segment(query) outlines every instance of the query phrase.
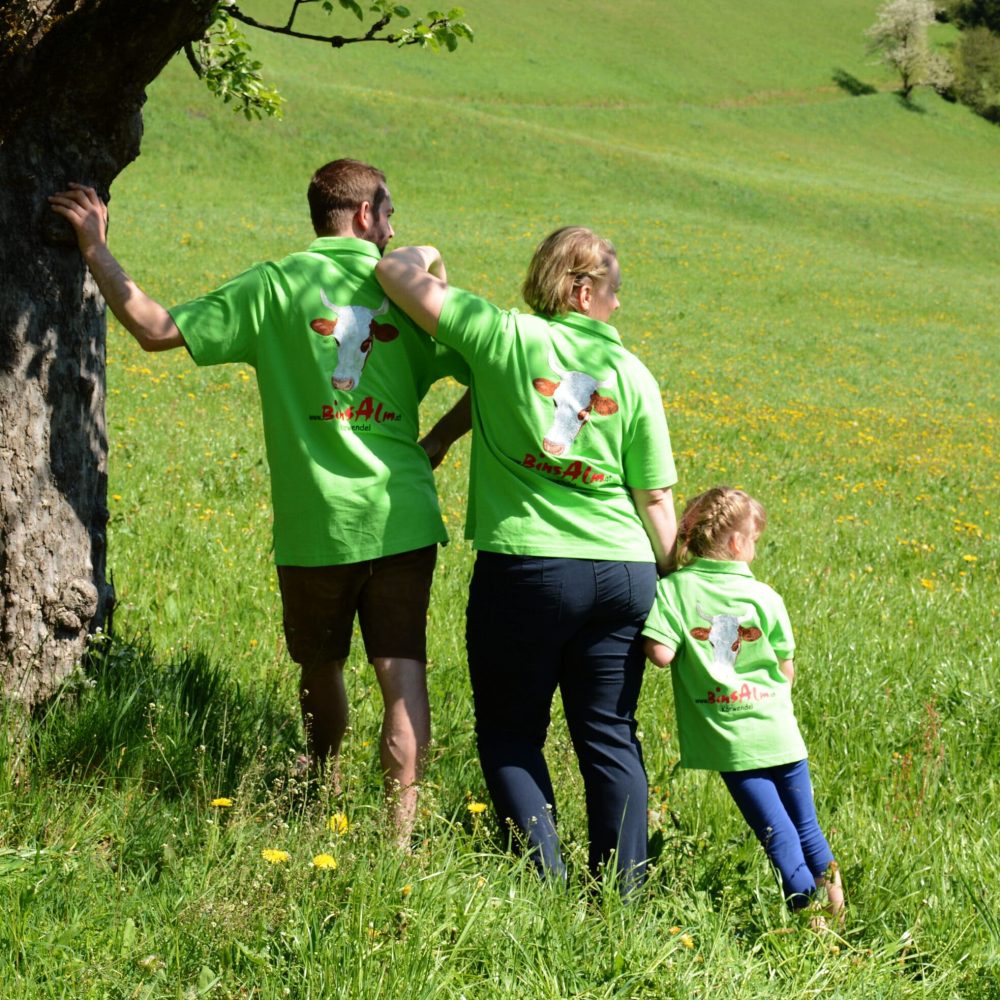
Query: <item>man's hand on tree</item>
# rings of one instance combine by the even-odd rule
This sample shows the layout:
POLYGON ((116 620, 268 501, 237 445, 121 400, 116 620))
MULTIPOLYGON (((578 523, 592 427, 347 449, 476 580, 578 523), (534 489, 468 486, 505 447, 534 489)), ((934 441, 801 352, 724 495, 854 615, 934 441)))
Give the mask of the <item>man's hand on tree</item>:
POLYGON ((53 211, 65 218, 74 229, 81 252, 86 256, 88 251, 96 247, 106 245, 108 212, 105 204, 92 187, 70 182, 69 189, 49 196, 48 200, 53 211))

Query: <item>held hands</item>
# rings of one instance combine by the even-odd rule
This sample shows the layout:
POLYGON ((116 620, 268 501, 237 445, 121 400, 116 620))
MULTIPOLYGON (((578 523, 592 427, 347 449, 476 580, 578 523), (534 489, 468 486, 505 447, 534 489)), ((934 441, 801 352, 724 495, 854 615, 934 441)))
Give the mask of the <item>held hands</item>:
POLYGON ((56 193, 47 197, 52 210, 66 219, 74 229, 81 252, 86 258, 93 249, 106 245, 108 212, 105 204, 97 194, 94 188, 71 182, 68 190, 56 193))
POLYGON ((449 449, 448 444, 439 438, 433 430, 417 443, 425 452, 430 462, 432 470, 438 468, 446 456, 449 449))

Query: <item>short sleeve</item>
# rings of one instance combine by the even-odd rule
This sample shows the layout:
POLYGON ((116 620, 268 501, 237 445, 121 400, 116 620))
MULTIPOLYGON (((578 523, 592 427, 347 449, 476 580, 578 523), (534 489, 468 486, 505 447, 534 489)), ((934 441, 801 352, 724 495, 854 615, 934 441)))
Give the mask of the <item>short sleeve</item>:
POLYGON ((266 309, 268 283, 263 265, 258 265, 228 281, 213 291, 172 308, 168 311, 182 334, 193 359, 200 366, 234 362, 243 362, 255 366, 257 359, 257 337, 266 309))
POLYGON ((655 489, 672 487, 677 481, 676 471, 665 413, 658 385, 653 377, 644 366, 638 363, 639 371, 640 406, 624 442, 623 477, 627 486, 636 489, 655 489))
POLYGON ((795 651, 795 644, 789 617, 783 601, 779 595, 775 594, 776 607, 774 620, 770 627, 768 638, 774 652, 780 659, 792 659, 795 651))
POLYGON ((449 286, 439 320, 437 338, 440 342, 457 351, 474 366, 477 360, 496 360, 497 355, 510 347, 507 326, 510 315, 474 293, 449 286))
POLYGON ((681 644, 684 634, 684 625, 673 601, 673 590, 669 577, 658 581, 655 600, 643 628, 643 634, 672 650, 676 650, 681 644))
POLYGON ((435 373, 437 378, 451 377, 464 386, 468 386, 470 382, 469 366, 458 352, 440 343, 435 343, 435 373))

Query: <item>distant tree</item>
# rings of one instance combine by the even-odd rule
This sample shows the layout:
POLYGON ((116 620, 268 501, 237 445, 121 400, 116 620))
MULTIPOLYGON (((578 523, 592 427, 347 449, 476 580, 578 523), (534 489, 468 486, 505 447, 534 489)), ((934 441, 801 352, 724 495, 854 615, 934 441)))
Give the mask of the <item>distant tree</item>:
POLYGON ((960 101, 991 121, 1000 122, 1000 36, 985 27, 980 26, 963 31, 956 53, 955 84, 956 95, 960 101))
POLYGON ((963 29, 979 27, 986 27, 996 34, 1000 34, 1000 0, 953 0, 946 9, 949 19, 963 29))
POLYGON ((259 68, 235 22, 340 49, 347 44, 370 42, 452 49, 471 34, 458 9, 413 17, 406 6, 387 0, 288 0, 289 17, 276 25, 262 24, 242 12, 231 0, 0 0, 0 343, 0 695, 31 705, 49 696, 80 659, 90 633, 107 620, 115 598, 106 576, 107 444, 105 425, 105 306, 78 252, 71 228, 50 210, 45 197, 73 180, 92 185, 107 199, 112 181, 139 153, 145 88, 182 48, 211 89, 249 117, 276 112, 280 99, 260 78, 259 68), (297 16, 310 3, 315 11, 351 16, 360 23, 354 36, 299 30, 297 16))
POLYGON ((930 63, 930 51, 927 34, 928 26, 935 21, 935 8, 931 0, 888 0, 878 9, 876 21, 865 33, 870 38, 869 49, 885 64, 899 74, 901 85, 901 97, 908 99, 914 87, 927 81, 927 76, 930 63))

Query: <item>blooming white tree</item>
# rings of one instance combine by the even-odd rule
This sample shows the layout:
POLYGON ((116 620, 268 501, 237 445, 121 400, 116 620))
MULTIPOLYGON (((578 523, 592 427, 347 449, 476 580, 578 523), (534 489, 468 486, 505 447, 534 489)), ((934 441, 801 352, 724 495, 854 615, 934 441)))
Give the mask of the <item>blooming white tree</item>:
POLYGON ((932 0, 888 0, 878 9, 876 21, 865 33, 870 38, 869 50, 878 55, 880 60, 899 74, 901 82, 901 96, 907 100, 915 86, 926 81, 927 73, 932 61, 927 34, 928 26, 935 21, 935 6, 932 0))

